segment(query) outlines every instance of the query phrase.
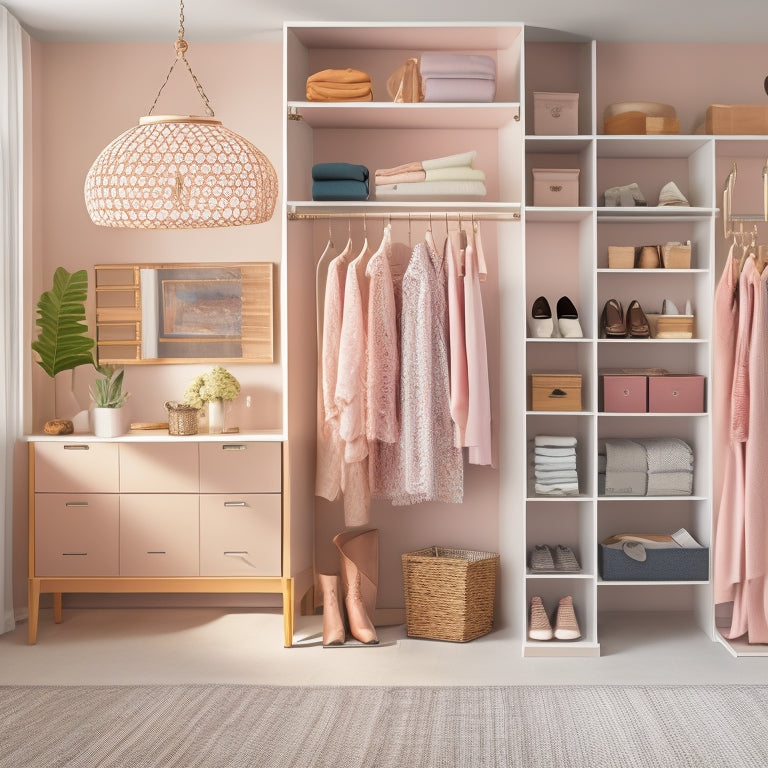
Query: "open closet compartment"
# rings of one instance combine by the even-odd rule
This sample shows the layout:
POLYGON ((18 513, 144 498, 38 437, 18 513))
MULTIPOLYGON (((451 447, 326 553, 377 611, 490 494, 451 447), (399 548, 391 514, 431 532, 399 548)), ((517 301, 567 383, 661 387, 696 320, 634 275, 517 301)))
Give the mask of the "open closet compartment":
MULTIPOLYGON (((757 256, 758 272, 765 256, 768 243, 768 218, 765 213, 768 202, 768 142, 754 137, 718 138, 716 146, 717 173, 723 205, 722 222, 717 231, 717 279, 723 273, 730 259, 739 275, 751 253, 757 256)), ((763 618, 753 616, 751 608, 746 611, 749 634, 731 638, 733 617, 736 613, 733 602, 721 602, 723 587, 715 583, 715 609, 714 614, 715 636, 731 654, 737 657, 764 656, 768 654, 768 643, 761 637, 759 628, 763 618)), ((715 460, 713 497, 716 544, 719 536, 728 536, 720 527, 721 523, 731 519, 731 513, 740 505, 724 485, 726 474, 724 469, 726 452, 721 432, 715 428, 713 449, 715 460)), ((763 454, 759 443, 761 430, 753 428, 757 425, 750 420, 750 428, 745 446, 745 462, 754 467, 748 456, 756 450, 763 454)), ((731 392, 733 381, 718 379, 715 384, 719 391, 731 392)), ((745 538, 756 534, 739 524, 738 529, 745 538)), ((753 396, 760 398, 759 389, 750 383, 750 403, 753 396)), ((751 570, 755 567, 751 553, 743 566, 751 570)), ((736 298, 739 304, 747 300, 739 294, 736 298)), ((754 478, 754 470, 749 468, 748 475, 754 478)))
POLYGON ((284 218, 286 273, 289 284, 289 337, 300 336, 302 341, 289 351, 291 402, 301 401, 302 423, 288 411, 289 431, 306 449, 301 466, 292 461, 292 476, 301 473, 299 498, 292 499, 315 509, 314 543, 317 574, 338 569, 332 537, 344 528, 343 503, 314 496, 317 361, 315 350, 316 285, 314 268, 330 239, 338 253, 350 238, 356 256, 366 238, 372 252, 379 247, 385 227, 391 227, 392 240, 412 247, 422 240, 429 227, 441 252, 447 229, 480 227, 489 276, 482 285, 490 380, 494 467, 464 464, 464 500, 462 504, 428 503, 398 507, 383 499, 372 499, 370 527, 379 529, 380 563, 377 620, 390 623, 404 620, 401 554, 433 545, 497 552, 502 556, 494 629, 509 626, 519 565, 515 534, 501 530, 516 523, 500 520, 505 442, 521 428, 518 414, 510 424, 505 399, 514 376, 504 369, 516 350, 505 314, 519 312, 514 277, 520 258, 520 220, 522 189, 522 130, 520 117, 522 26, 518 24, 286 24, 285 28, 285 207, 284 218), (386 89, 387 78, 408 59, 429 51, 485 55, 495 60, 496 94, 493 103, 393 103, 386 89), (476 150, 473 166, 485 172, 487 194, 481 198, 375 200, 375 170, 476 150), (365 166, 371 175, 369 200, 319 201, 312 199, 312 165, 327 162, 348 162, 365 166), (305 94, 307 76, 324 69, 350 67, 371 74, 374 100, 354 103, 307 101, 305 94))

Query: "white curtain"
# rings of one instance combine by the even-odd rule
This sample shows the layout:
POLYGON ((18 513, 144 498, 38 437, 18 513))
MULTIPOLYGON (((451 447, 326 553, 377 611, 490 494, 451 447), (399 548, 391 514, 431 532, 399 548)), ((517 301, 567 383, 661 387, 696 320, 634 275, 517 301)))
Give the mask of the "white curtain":
POLYGON ((23 330, 20 315, 22 240, 23 65, 22 30, 18 22, 4 7, 0 5, 0 279, 2 283, 0 305, 0 486, 0 604, 0 633, 14 629, 12 569, 14 477, 14 451, 16 442, 21 434, 20 340, 23 330))

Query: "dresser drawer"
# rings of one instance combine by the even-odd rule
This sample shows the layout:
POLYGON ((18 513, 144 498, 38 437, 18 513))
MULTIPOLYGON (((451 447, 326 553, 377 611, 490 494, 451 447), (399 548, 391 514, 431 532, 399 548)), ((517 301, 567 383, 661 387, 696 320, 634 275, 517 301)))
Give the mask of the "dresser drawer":
POLYGON ((199 503, 197 494, 131 494, 120 496, 120 576, 145 577, 197 576, 199 572, 199 503))
POLYGON ((145 442, 133 444, 120 443, 120 491, 126 493, 197 493, 199 488, 198 452, 196 443, 150 443, 145 442))
POLYGON ((277 494, 250 494, 237 496, 229 494, 221 495, 200 496, 200 576, 281 576, 281 496, 277 494))
POLYGON ((104 493, 117 492, 119 485, 118 447, 116 443, 88 442, 73 441, 65 441, 35 442, 34 447, 34 486, 36 492, 49 492, 104 493))
POLYGON ((35 577, 100 577, 117 576, 119 572, 119 501, 117 495, 85 494, 35 494, 35 577))
POLYGON ((200 443, 200 489, 202 493, 280 493, 282 484, 281 444, 276 442, 242 442, 232 441, 223 443, 200 443))

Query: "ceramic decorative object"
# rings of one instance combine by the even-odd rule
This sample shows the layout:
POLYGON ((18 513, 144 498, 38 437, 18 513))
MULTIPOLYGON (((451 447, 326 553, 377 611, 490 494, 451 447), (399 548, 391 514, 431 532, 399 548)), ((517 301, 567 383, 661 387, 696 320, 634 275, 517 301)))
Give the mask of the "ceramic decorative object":
POLYGON ((96 407, 92 409, 93 431, 94 435, 98 437, 111 438, 119 436, 125 433, 125 421, 124 408, 96 407))
POLYGON ((209 433, 220 433, 224 430, 226 417, 226 408, 224 400, 221 399, 209 400, 207 404, 208 408, 208 429, 209 433))

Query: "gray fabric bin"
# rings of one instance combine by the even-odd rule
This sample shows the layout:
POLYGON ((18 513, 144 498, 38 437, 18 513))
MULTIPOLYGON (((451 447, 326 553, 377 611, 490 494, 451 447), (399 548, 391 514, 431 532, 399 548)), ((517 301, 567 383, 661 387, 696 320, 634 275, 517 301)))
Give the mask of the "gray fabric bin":
POLYGON ((605 581, 707 581, 709 577, 709 548, 691 549, 678 548, 672 549, 646 549, 646 559, 643 563, 632 559, 620 549, 616 549, 600 544, 599 556, 600 574, 605 581))

